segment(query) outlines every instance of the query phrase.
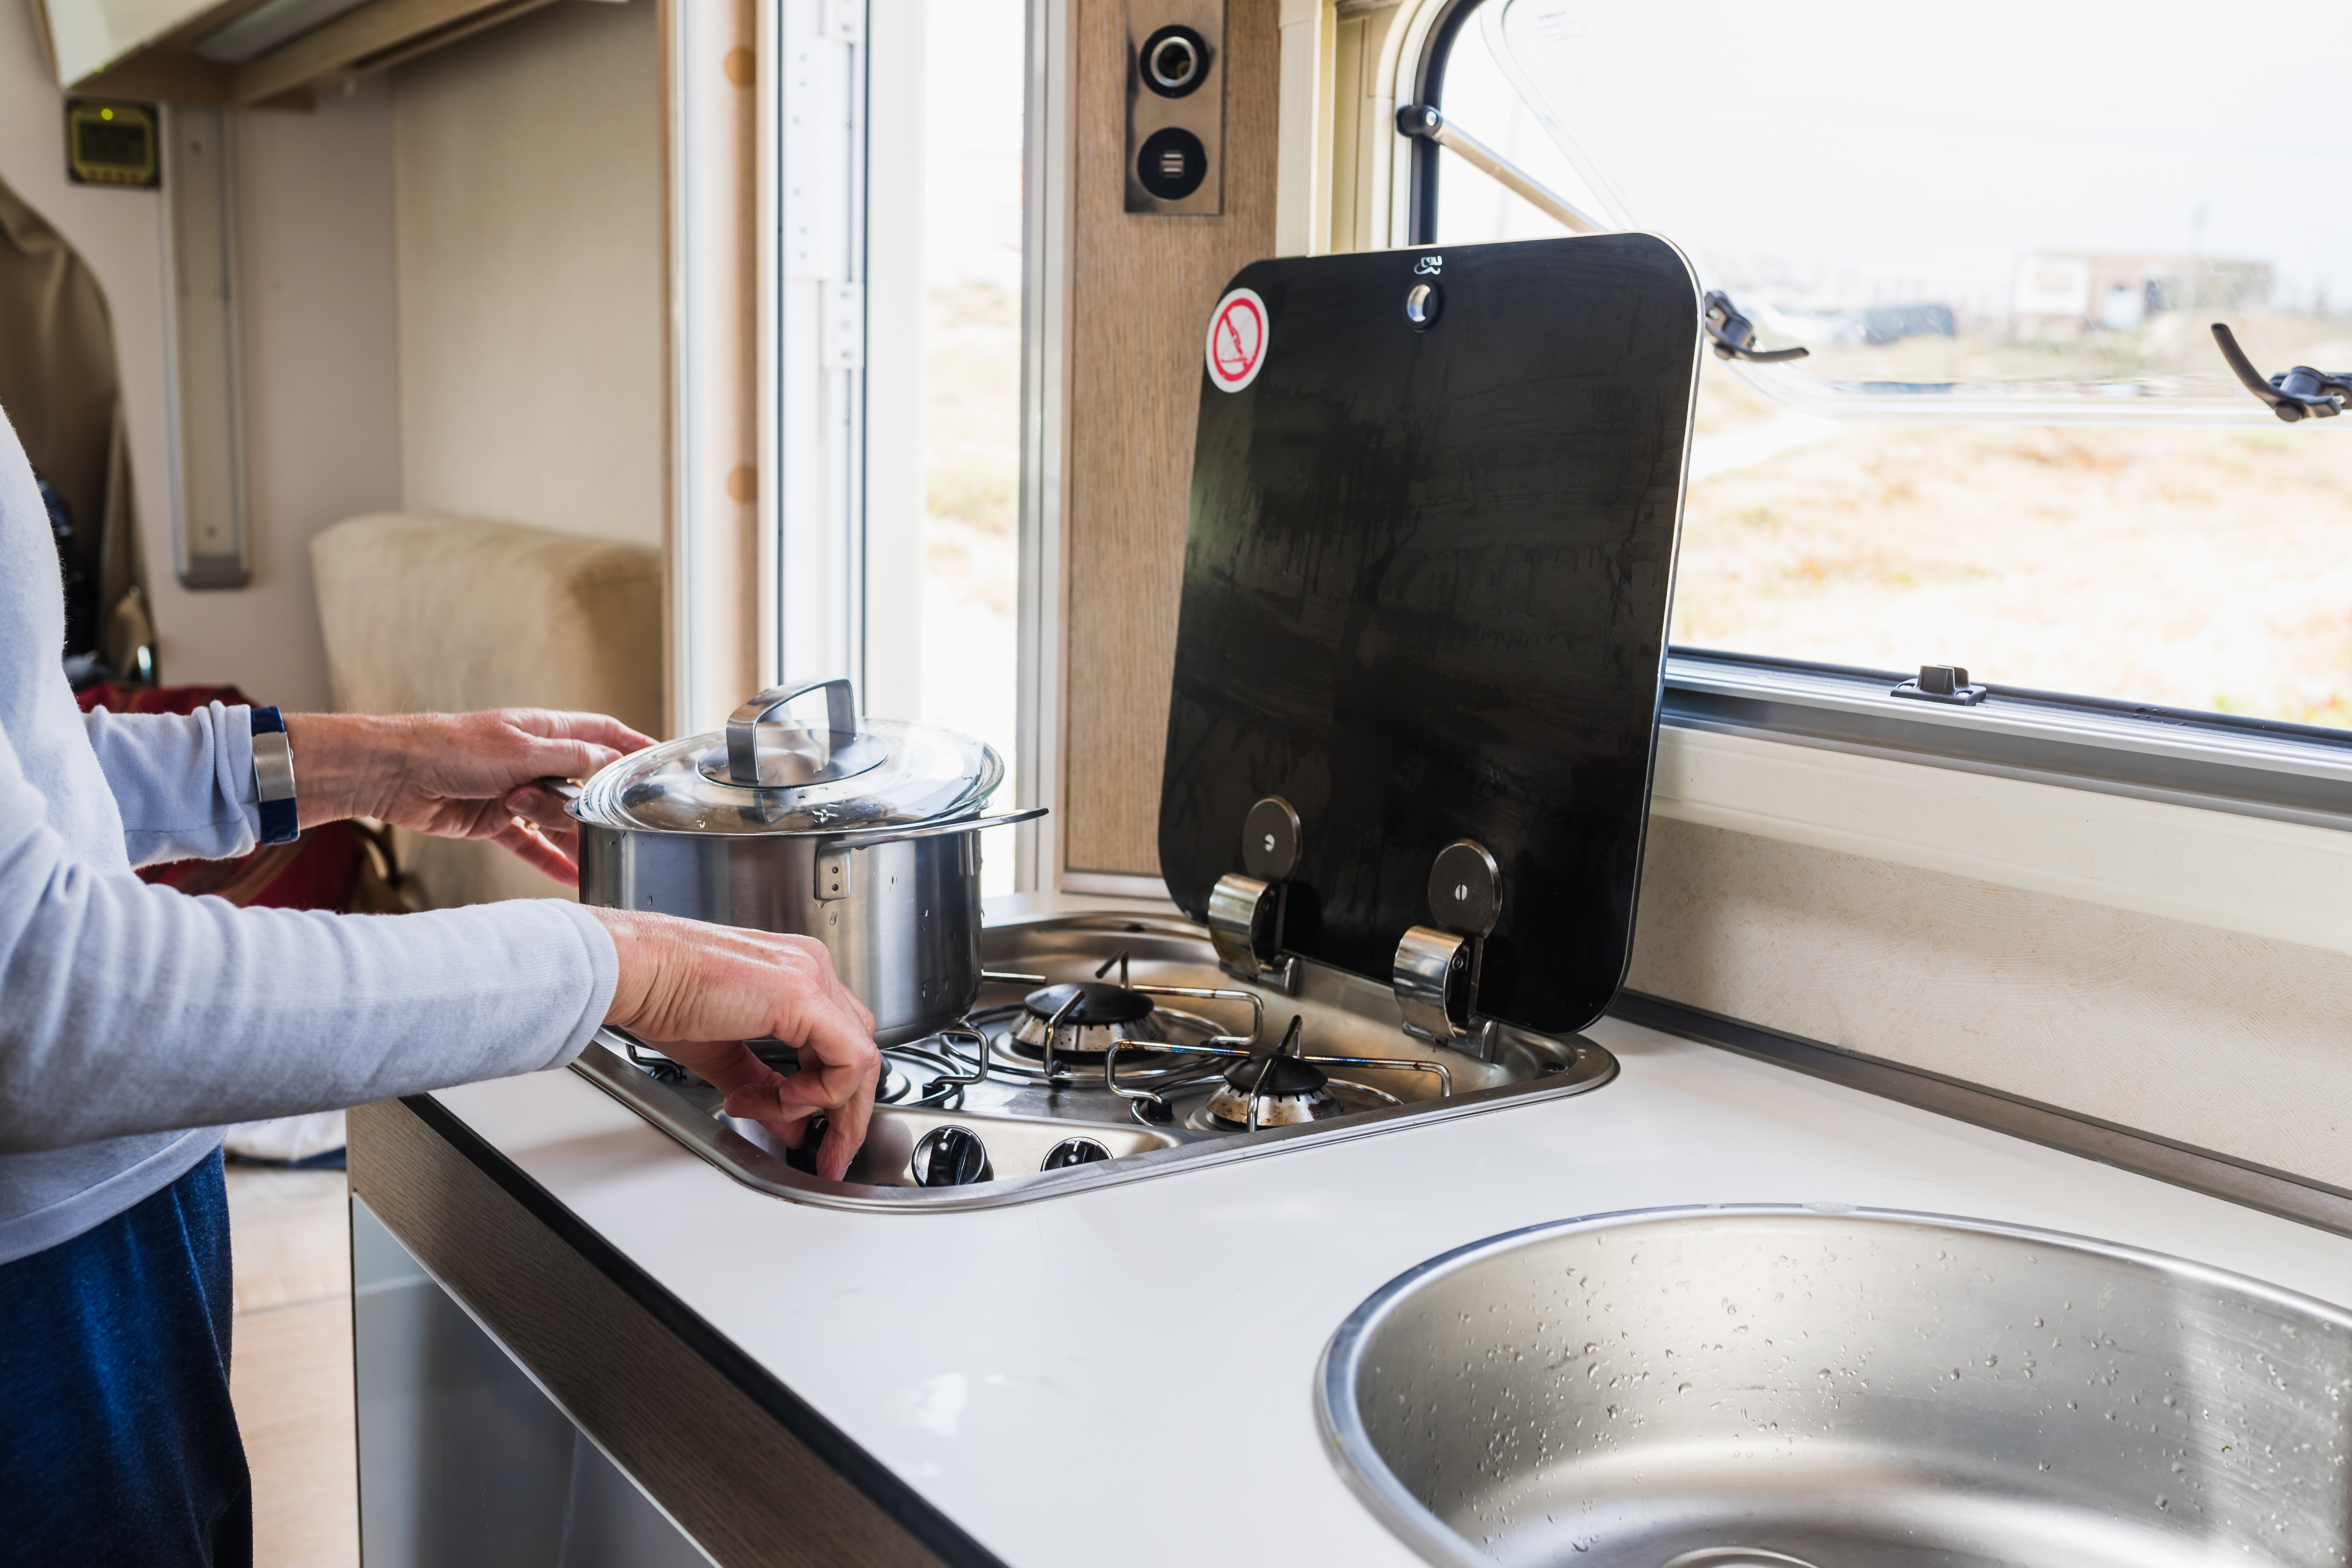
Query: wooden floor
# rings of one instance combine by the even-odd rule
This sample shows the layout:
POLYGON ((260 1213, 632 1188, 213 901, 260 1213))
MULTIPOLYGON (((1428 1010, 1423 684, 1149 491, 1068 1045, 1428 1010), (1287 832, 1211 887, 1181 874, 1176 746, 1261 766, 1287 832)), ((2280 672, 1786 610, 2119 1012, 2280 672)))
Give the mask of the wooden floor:
POLYGON ((359 1562, 354 1398, 352 1357, 347 1183, 341 1172, 293 1172, 231 1165, 226 1172, 236 1274, 232 1387, 255 1489, 255 1568, 355 1568, 359 1562))

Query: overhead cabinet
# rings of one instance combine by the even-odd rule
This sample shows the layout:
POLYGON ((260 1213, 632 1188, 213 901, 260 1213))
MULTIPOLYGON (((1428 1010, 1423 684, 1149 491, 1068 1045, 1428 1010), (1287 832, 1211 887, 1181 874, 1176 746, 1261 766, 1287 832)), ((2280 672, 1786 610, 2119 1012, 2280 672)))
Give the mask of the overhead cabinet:
POLYGON ((59 83, 80 93, 205 105, 305 109, 318 89, 392 66, 547 4, 545 0, 31 0, 59 83))

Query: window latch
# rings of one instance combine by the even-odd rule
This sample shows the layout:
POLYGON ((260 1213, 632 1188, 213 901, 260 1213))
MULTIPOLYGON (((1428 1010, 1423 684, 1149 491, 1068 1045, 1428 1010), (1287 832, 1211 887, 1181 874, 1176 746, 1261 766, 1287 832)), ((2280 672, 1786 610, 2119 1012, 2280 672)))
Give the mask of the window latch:
POLYGON ((1890 690, 1893 697, 1961 706, 1973 706, 1984 701, 1988 689, 1983 684, 1970 684, 1966 668, 1945 666, 1921 666, 1917 678, 1903 681, 1890 690))
POLYGON ((2246 356, 2228 325, 2217 322, 2210 328, 2223 358, 2249 392, 2270 407, 2282 422, 2294 423, 2307 417, 2334 417, 2341 412, 2346 399, 2352 396, 2352 373, 2325 373, 2302 364, 2265 380, 2246 356))
POLYGON ((1727 295, 1720 290, 1709 290, 1704 297, 1703 322, 1714 353, 1720 359, 1762 363, 1783 363, 1807 357, 1810 350, 1802 346, 1767 351, 1754 347, 1754 325, 1738 310, 1727 295))
MULTIPOLYGON (((1447 121, 1434 106, 1410 103, 1396 111, 1396 124, 1400 135, 1424 141, 1451 152, 1576 234, 1608 233, 1608 225, 1548 188, 1495 150, 1447 121)), ((1769 351, 1755 347, 1753 323, 1738 312, 1726 293, 1714 289, 1705 295, 1703 317, 1706 333, 1717 358, 1759 363, 1783 363, 1807 357, 1809 350, 1801 346, 1769 351)))

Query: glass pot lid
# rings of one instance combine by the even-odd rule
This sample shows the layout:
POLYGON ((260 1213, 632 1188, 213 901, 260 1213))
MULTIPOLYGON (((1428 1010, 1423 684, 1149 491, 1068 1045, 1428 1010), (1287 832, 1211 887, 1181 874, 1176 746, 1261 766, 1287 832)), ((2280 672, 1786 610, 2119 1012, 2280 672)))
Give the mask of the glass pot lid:
POLYGON ((587 782, 571 810, 583 822, 617 828, 664 833, 747 835, 831 833, 857 828, 915 826, 971 815, 984 805, 1004 776, 1002 760, 982 742, 938 726, 857 718, 851 682, 840 679, 765 690, 735 710, 725 731, 671 742, 619 760, 587 782))

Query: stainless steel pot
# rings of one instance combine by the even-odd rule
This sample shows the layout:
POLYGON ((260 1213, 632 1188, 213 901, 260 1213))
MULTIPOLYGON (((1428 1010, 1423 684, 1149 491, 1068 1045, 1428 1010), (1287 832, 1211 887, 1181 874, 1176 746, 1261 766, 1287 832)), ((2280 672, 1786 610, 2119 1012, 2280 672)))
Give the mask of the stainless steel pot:
POLYGON ((581 899, 593 905, 649 910, 736 926, 814 936, 826 944, 841 979, 875 1013, 877 1042, 888 1045, 921 1037, 957 1021, 976 1000, 981 984, 980 829, 1040 817, 1045 809, 982 815, 1004 773, 1001 759, 984 742, 934 726, 858 719, 851 682, 835 679, 767 689, 735 710, 723 735, 701 735, 656 747, 617 762, 587 782, 568 809, 580 823, 581 899), (820 692, 826 701, 821 725, 790 716, 820 692))

